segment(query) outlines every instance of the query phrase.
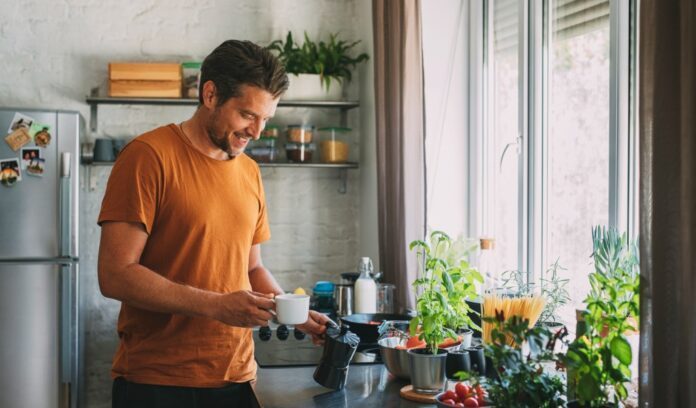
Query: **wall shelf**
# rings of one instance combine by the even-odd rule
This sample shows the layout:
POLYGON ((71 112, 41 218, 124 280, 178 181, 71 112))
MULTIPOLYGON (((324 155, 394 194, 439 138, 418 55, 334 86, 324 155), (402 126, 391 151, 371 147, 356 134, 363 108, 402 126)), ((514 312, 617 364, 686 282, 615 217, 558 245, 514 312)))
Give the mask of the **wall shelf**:
MULTIPOLYGON (((146 105, 169 106, 198 106, 198 100, 185 98, 135 98, 113 97, 104 97, 98 95, 98 90, 92 89, 92 95, 86 98, 86 102, 90 107, 90 127, 91 131, 96 132, 98 128, 98 105, 146 105)), ((286 100, 280 99, 278 107, 286 107, 290 108, 295 107, 322 108, 339 109, 341 114, 341 126, 347 126, 347 111, 360 106, 358 101, 306 101, 286 100)))
MULTIPOLYGON (((98 105, 142 105, 165 106, 198 106, 198 100, 187 98, 142 98, 108 97, 100 96, 98 87, 91 89, 91 94, 85 100, 90 107, 90 128, 92 132, 96 132, 98 128, 98 105)), ((294 108, 298 107, 338 109, 340 113, 340 125, 344 127, 348 126, 347 114, 349 110, 359 107, 359 101, 325 101, 285 100, 281 99, 278 104, 278 108, 294 108)), ((357 169, 359 164, 351 162, 340 164, 274 162, 276 163, 258 163, 260 167, 297 168, 322 168, 339 170, 339 193, 345 194, 347 190, 347 169, 357 169)), ((95 190, 97 181, 92 177, 91 166, 110 166, 113 162, 82 162, 87 166, 86 171, 90 190, 95 190)))

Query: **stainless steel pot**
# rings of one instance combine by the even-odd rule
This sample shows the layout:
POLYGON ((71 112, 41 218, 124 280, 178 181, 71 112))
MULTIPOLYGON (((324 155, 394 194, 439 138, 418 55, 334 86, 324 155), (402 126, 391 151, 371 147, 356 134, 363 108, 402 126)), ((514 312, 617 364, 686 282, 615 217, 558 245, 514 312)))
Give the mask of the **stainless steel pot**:
POLYGON ((340 317, 346 316, 352 314, 353 310, 353 285, 347 284, 337 284, 334 288, 334 298, 336 314, 340 317))
POLYGON ((411 380, 409 365, 409 359, 407 350, 403 349, 396 349, 395 347, 400 344, 401 340, 399 337, 391 337, 387 338, 384 338, 378 341, 379 346, 382 359, 389 372, 396 377, 407 380, 411 380))
POLYGON ((414 391, 423 394, 438 394, 444 389, 446 380, 446 363, 447 351, 439 349, 437 354, 433 354, 427 349, 408 350, 409 364, 409 368, 411 375, 411 381, 414 391))

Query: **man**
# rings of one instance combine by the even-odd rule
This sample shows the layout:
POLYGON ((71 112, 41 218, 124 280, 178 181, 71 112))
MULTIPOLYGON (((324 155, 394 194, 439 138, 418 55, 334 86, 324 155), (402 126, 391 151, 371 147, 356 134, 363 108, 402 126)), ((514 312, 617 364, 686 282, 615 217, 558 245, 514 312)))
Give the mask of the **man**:
MULTIPOLYGON (((275 57, 262 48, 249 42, 229 40, 220 45, 204 60, 201 70, 199 107, 191 118, 178 125, 171 124, 141 135, 123 149, 111 173, 98 222, 102 226, 98 270, 100 287, 104 296, 122 301, 118 324, 120 343, 112 365, 114 407, 210 407, 255 406, 252 383, 256 375, 251 327, 268 325, 274 305, 272 297, 283 292, 271 274, 262 264, 259 244, 270 238, 264 193, 258 166, 243 153, 249 140, 258 138, 268 119, 274 115, 280 95, 288 88, 287 75, 275 57)), ((299 329, 311 334, 315 343, 319 343, 327 319, 319 313, 310 312, 310 318, 299 329)))

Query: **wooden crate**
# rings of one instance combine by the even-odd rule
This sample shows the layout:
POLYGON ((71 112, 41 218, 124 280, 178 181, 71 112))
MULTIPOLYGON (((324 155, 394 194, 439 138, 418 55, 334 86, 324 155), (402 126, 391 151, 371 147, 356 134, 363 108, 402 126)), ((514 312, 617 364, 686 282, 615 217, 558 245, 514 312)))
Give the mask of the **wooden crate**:
POLYGON ((119 81, 109 81, 109 96, 114 97, 163 97, 180 98, 182 94, 181 85, 181 81, 119 81))
POLYGON ((109 96, 114 97, 163 97, 180 98, 182 94, 182 75, 180 63, 109 63, 109 96))

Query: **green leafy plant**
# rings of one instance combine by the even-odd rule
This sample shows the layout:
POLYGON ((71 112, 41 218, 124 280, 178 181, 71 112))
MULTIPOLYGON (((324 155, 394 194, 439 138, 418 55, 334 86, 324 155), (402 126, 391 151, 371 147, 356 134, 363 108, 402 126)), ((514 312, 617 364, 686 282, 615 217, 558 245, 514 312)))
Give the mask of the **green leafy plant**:
POLYGON ((582 312, 575 339, 569 346, 563 363, 568 367, 569 389, 581 406, 588 407, 618 406, 629 395, 625 385, 631 378, 630 365, 632 361, 632 352, 630 344, 625 335, 626 331, 637 331, 639 315, 639 254, 636 241, 629 243, 626 234, 619 234, 616 229, 596 227, 592 230, 593 246, 594 272, 589 275, 591 290, 585 301, 587 309, 582 312))
POLYGON ((338 33, 330 34, 328 42, 321 41, 315 42, 310 39, 305 31, 304 36, 304 41, 301 45, 294 40, 290 31, 284 40, 276 40, 270 43, 266 48, 274 52, 284 65, 287 73, 292 74, 316 74, 320 75, 322 85, 328 90, 333 79, 341 84, 343 80, 350 81, 352 77, 352 70, 360 63, 370 59, 366 53, 362 53, 354 57, 350 55, 352 50, 360 41, 349 42, 344 40, 338 40, 338 33))
POLYGON ((416 251, 419 268, 419 276, 413 283, 417 295, 416 304, 416 315, 410 322, 410 335, 415 335, 420 327, 419 338, 425 341, 432 353, 436 355, 438 345, 447 338, 457 340, 457 330, 463 327, 471 327, 481 330, 469 317, 469 313, 475 313, 466 302, 466 298, 473 298, 476 294, 476 282, 483 282, 483 278, 476 269, 469 264, 466 258, 469 251, 463 250, 466 246, 455 242, 443 231, 435 231, 430 234, 428 241, 420 240, 412 241, 408 249, 416 251))
POLYGON ((514 316, 506 320, 502 312, 496 311, 496 316, 483 318, 493 324, 491 342, 484 345, 485 353, 493 364, 495 374, 488 378, 478 378, 467 372, 456 373, 460 379, 467 379, 475 383, 482 383, 489 393, 488 398, 495 406, 515 408, 556 408, 565 404, 565 385, 559 376, 544 372, 541 362, 556 361, 558 357, 553 354, 554 343, 567 332, 552 335, 547 328, 538 326, 529 328, 529 320, 514 316), (529 345, 529 354, 525 354, 521 346, 523 344, 529 345), (512 338, 515 345, 511 345, 507 340, 512 338))

